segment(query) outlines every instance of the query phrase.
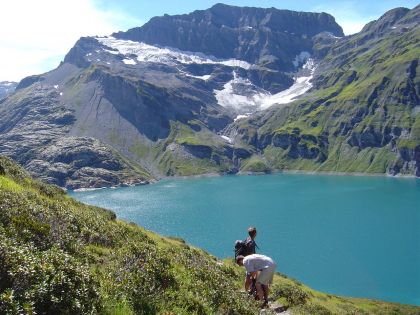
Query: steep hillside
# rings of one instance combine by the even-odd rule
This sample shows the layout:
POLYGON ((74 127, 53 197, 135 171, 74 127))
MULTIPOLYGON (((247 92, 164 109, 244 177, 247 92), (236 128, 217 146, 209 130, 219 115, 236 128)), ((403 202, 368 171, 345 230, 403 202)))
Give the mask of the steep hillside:
MULTIPOLYGON (((165 238, 145 230, 133 224, 119 221, 111 211, 81 204, 67 196, 61 189, 32 180, 24 171, 8 158, 0 157, 0 314, 208 314, 259 314, 258 305, 239 290, 242 286, 243 270, 233 265, 232 260, 222 262, 200 250, 189 246, 179 239, 165 238)), ((293 280, 277 273, 272 291, 273 297, 295 314, 419 314, 419 308, 395 304, 359 299, 348 299, 316 292, 293 280)))
POLYGON ((238 275, 235 269, 222 264, 212 257, 179 241, 162 238, 146 231, 133 224, 124 223, 115 219, 115 214, 109 211, 84 205, 68 197, 61 189, 34 181, 27 177, 26 173, 8 159, 0 157, 0 313, 5 314, 104 314, 152 314, 170 312, 178 314, 212 314, 217 313, 256 314, 256 307, 237 291, 236 280, 238 275))
POLYGON ((358 34, 343 38, 327 49, 321 38, 315 48, 320 59, 313 81, 313 89, 301 100, 288 105, 274 107, 251 118, 238 121, 226 130, 226 134, 238 141, 254 148, 256 154, 267 169, 293 169, 325 171, 379 173, 420 175, 420 77, 419 73, 420 39, 420 6, 411 10, 400 8, 389 11, 378 20, 370 23, 358 34))

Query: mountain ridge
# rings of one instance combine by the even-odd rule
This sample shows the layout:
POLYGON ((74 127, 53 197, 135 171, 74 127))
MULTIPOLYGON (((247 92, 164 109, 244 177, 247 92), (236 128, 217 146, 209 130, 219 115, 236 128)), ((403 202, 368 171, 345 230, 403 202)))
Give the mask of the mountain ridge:
MULTIPOLYGON (((0 102, 0 152, 15 158, 35 175, 68 188, 96 187, 145 182, 166 176, 180 175, 185 176, 209 173, 266 172, 289 169, 306 171, 386 173, 419 176, 418 103, 419 88, 417 51, 419 8, 391 10, 355 35, 340 38, 342 30, 329 15, 302 13, 299 18, 308 18, 307 27, 322 30, 309 35, 301 31, 302 23, 291 23, 287 31, 280 20, 271 18, 276 14, 300 14, 274 9, 240 8, 220 5, 209 9, 173 17, 169 16, 153 18, 153 23, 179 23, 190 29, 194 19, 202 26, 194 37, 205 44, 207 31, 217 37, 224 32, 223 23, 242 26, 226 31, 230 39, 228 59, 207 55, 199 44, 196 53, 164 45, 166 38, 155 37, 162 45, 153 46, 144 42, 136 42, 131 31, 110 37, 82 37, 69 52, 58 68, 45 74, 28 77, 20 82, 15 93, 0 102), (57 156, 46 156, 44 152, 59 152, 47 148, 53 146, 72 151, 75 141, 85 145, 84 155, 68 154, 71 158, 63 160, 57 156), (113 163, 94 162, 106 156, 115 158, 113 163), (23 155, 16 145, 20 140, 28 153, 23 155), (122 171, 111 176, 116 160, 122 171), (243 56, 249 47, 249 61, 233 58, 243 56), (58 119, 50 108, 57 108, 64 116, 58 119), (47 128, 39 129, 39 121, 48 120, 47 128), (106 147, 110 155, 103 155, 98 147, 106 147), (77 165, 85 165, 86 171, 77 173, 77 165), (236 41, 245 35, 243 44, 236 47, 236 41), (237 15, 236 19, 227 19, 232 11, 237 15), (22 124, 26 119, 35 121, 32 125, 22 124), (29 104, 39 106, 28 113, 29 104), (324 17, 328 22, 318 21, 315 17, 324 17), (260 43, 264 38, 268 40, 266 45, 260 43)), ((139 29, 146 35, 152 24, 147 24, 139 29)), ((171 32, 178 32, 178 28, 171 26, 171 32)), ((185 45, 195 42, 186 40, 185 45)))
POLYGON ((131 29, 125 32, 112 33, 116 39, 126 39, 145 42, 149 44, 174 47, 184 51, 198 51, 220 58, 234 58, 244 60, 254 64, 262 64, 276 70, 294 71, 292 63, 285 63, 280 59, 291 60, 303 50, 311 50, 309 42, 312 37, 322 32, 329 32, 335 36, 344 36, 342 29, 331 15, 324 13, 317 13, 299 12, 269 8, 238 7, 221 4, 217 4, 207 10, 200 10, 187 14, 172 16, 155 17, 141 27, 131 29), (276 44, 286 40, 289 47, 283 47, 279 48, 276 44), (272 52, 280 49, 280 56, 272 52), (300 40, 301 44, 293 43, 300 40))

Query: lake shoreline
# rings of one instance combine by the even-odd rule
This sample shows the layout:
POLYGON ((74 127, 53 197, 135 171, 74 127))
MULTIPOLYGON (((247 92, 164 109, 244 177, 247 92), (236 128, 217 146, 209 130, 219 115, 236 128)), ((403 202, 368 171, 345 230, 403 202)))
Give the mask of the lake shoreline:
POLYGON ((382 173, 374 173, 352 172, 321 171, 290 170, 274 170, 269 172, 239 172, 234 174, 220 173, 208 173, 192 175, 187 175, 163 176, 155 180, 144 183, 133 184, 129 185, 125 184, 116 186, 92 187, 88 187, 71 190, 62 187, 60 187, 66 191, 80 192, 107 189, 113 189, 125 187, 130 187, 150 185, 156 184, 163 180, 178 179, 184 180, 189 179, 206 178, 230 176, 260 176, 264 175, 287 174, 305 175, 324 176, 343 176, 366 177, 377 177, 397 179, 415 179, 420 180, 420 177, 412 175, 394 175, 382 173))
POLYGON ((258 176, 263 175, 286 174, 308 175, 323 176, 344 176, 367 177, 382 177, 400 179, 420 179, 419 177, 412 175, 394 175, 382 173, 374 173, 352 172, 321 171, 290 170, 274 170, 269 172, 239 172, 234 174, 220 173, 208 173, 193 175, 188 175, 184 176, 180 175, 170 176, 165 176, 156 180, 156 181, 149 184, 153 184, 157 183, 162 180, 172 179, 207 178, 215 177, 234 176, 258 176))

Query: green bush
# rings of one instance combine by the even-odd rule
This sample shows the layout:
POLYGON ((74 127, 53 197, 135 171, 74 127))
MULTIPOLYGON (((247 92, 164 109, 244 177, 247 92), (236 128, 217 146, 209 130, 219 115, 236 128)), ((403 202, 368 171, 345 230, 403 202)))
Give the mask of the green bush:
POLYGON ((333 315, 333 313, 326 308, 318 304, 315 304, 309 303, 307 304, 298 306, 298 307, 293 309, 293 314, 298 315, 316 314, 317 315, 333 315))
POLYGON ((32 245, 23 245, 6 238, 1 233, 0 238, 0 314, 75 314, 96 313, 100 308, 100 300, 96 284, 91 275, 88 267, 57 248, 52 248, 46 251, 39 251, 32 245))
POLYGON ((38 221, 31 218, 27 215, 19 215, 12 218, 12 221, 16 231, 22 239, 28 242, 33 242, 37 246, 41 248, 48 247, 49 243, 47 239, 50 232, 50 225, 38 221))
POLYGON ((277 284, 273 285, 272 289, 273 295, 276 299, 281 298, 285 298, 287 302, 288 302, 290 306, 293 306, 305 304, 309 296, 308 294, 296 285, 286 284, 288 283, 284 283, 280 284, 277 284))

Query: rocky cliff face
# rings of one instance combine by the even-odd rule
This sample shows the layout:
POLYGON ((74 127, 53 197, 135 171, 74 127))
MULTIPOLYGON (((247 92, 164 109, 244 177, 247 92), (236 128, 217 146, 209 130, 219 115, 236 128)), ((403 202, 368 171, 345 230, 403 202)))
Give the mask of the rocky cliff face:
POLYGON ((319 13, 297 12, 272 8, 267 9, 246 7, 236 7, 222 4, 218 4, 207 10, 197 11, 184 15, 156 17, 141 27, 113 34, 116 38, 148 43, 154 45, 174 47, 184 51, 200 52, 220 58, 227 59, 233 58, 243 60, 253 64, 267 67, 274 70, 295 71, 294 58, 303 51, 312 52, 313 43, 312 38, 321 32, 328 32, 335 36, 344 36, 341 27, 337 24, 332 16, 325 13, 319 13))
POLYGON ((402 174, 419 174, 419 79, 418 75, 419 37, 418 8, 392 10, 377 21, 370 23, 357 35, 341 38, 343 32, 330 15, 269 9, 243 8, 217 5, 209 9, 185 15, 154 18, 142 27, 115 34, 111 37, 86 37, 79 40, 58 68, 45 74, 26 78, 19 83, 16 93, 0 102, 0 152, 14 158, 36 175, 56 184, 70 188, 123 184, 129 182, 139 182, 167 175, 187 175, 207 173, 233 173, 243 170, 297 169, 402 174))
POLYGON ((0 147, 1 153, 12 157, 32 173, 47 182, 71 189, 90 187, 116 186, 126 184, 143 183, 150 179, 149 175, 120 156, 116 151, 97 140, 90 137, 70 137, 69 132, 76 119, 74 115, 74 111, 66 107, 61 101, 61 92, 56 88, 36 83, 1 102, 0 110, 0 147))

